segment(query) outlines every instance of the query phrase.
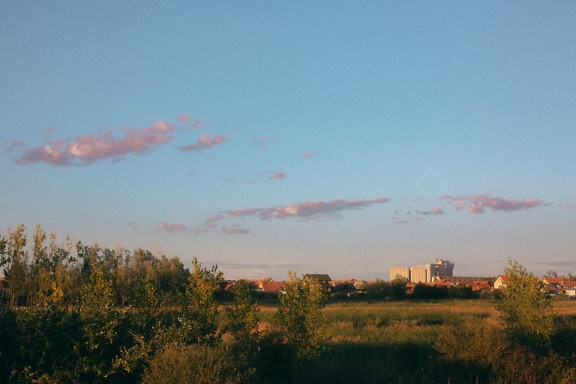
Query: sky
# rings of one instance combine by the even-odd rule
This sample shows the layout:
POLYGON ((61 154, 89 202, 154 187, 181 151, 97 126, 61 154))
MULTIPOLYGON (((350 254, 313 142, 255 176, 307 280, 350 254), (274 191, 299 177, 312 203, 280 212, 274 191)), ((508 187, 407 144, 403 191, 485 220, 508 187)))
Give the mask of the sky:
POLYGON ((576 272, 576 4, 572 1, 289 1, 208 2, 204 1, 21 1, 0 3, 0 234, 24 223, 30 236, 38 224, 64 245, 67 234, 75 241, 111 248, 148 249, 157 255, 178 256, 187 267, 195 256, 203 265, 217 265, 227 278, 287 278, 287 273, 328 273, 334 279, 389 279, 389 267, 427 264, 439 258, 455 263, 455 276, 497 276, 512 258, 536 274, 576 272))

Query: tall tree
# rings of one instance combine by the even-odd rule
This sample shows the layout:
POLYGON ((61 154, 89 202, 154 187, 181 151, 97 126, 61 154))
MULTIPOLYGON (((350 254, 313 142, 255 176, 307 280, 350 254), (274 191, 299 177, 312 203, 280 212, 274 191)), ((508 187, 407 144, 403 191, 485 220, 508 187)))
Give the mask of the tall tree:
POLYGON ((113 359, 119 351, 115 344, 118 337, 117 330, 121 315, 115 309, 114 297, 111 280, 105 275, 101 264, 96 264, 91 267, 92 271, 88 278, 88 282, 83 287, 81 292, 80 315, 82 321, 85 338, 84 344, 80 347, 84 349, 82 367, 86 380, 99 381, 111 373, 113 359))
POLYGON ((295 349, 297 362, 304 362, 318 357, 324 337, 323 326, 323 315, 322 310, 325 304, 325 295, 321 285, 318 281, 311 277, 307 276, 300 278, 293 272, 289 272, 289 281, 285 282, 284 289, 285 293, 280 297, 277 314, 278 319, 288 343, 295 349))
POLYGON ((7 281, 9 301, 12 306, 25 304, 30 290, 29 272, 28 263, 28 256, 26 250, 27 237, 25 231, 25 227, 22 223, 14 230, 8 229, 8 238, 5 244, 5 251, 0 262, 0 266, 4 268, 4 274, 7 281))
POLYGON ((548 342, 554 330, 554 313, 551 302, 544 294, 544 287, 541 281, 524 267, 516 261, 510 260, 504 272, 508 277, 508 282, 503 295, 497 306, 503 315, 508 330, 510 330, 513 336, 520 339, 525 342, 548 342))
POLYGON ((189 277, 188 285, 186 290, 184 308, 183 306, 182 328, 185 329, 184 338, 185 343, 212 343, 217 339, 218 319, 218 304, 215 298, 215 290, 219 282, 222 278, 222 273, 218 271, 216 266, 209 269, 203 267, 195 257, 192 262, 193 271, 189 277))

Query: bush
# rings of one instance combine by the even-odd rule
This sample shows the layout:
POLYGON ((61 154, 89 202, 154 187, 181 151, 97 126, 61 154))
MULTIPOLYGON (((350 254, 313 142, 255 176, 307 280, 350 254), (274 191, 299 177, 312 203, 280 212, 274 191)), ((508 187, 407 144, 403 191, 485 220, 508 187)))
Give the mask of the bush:
POLYGON ((296 361, 302 363, 315 358, 319 356, 321 345, 324 339, 323 330, 322 308, 324 307, 326 298, 319 282, 310 277, 297 278, 295 273, 289 273, 289 281, 284 285, 285 293, 280 299, 278 306, 277 318, 283 333, 289 345, 293 347, 295 354, 296 361))
POLYGON ((175 344, 168 345, 156 354, 149 363, 144 373, 142 380, 142 384, 171 384, 176 383, 189 384, 212 384, 217 383, 226 384, 239 383, 243 382, 242 375, 235 366, 233 357, 228 355, 222 346, 196 345, 175 344))

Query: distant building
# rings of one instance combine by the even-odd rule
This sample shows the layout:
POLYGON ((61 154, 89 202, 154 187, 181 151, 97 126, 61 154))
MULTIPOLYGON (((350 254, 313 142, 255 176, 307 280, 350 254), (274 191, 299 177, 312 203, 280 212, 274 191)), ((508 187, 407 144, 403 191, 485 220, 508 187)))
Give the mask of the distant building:
POLYGON ((305 277, 308 277, 318 281, 322 286, 324 292, 330 292, 331 290, 330 284, 332 280, 330 276, 327 274, 306 274, 305 277))
POLYGON ((499 275, 495 281, 493 285, 494 289, 497 289, 506 288, 509 278, 507 275, 499 275))
POLYGON ((401 278, 407 279, 410 283, 431 282, 438 278, 453 277, 454 263, 440 259, 436 259, 435 263, 427 264, 420 266, 414 266, 410 267, 404 266, 396 266, 390 268, 390 280, 401 278))

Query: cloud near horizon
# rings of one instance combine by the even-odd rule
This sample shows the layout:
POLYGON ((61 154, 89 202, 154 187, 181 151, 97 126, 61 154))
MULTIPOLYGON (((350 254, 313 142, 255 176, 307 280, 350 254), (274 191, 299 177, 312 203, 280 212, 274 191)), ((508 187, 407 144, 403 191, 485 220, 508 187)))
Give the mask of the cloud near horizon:
POLYGON ((387 203, 390 199, 383 197, 371 200, 364 200, 348 201, 340 199, 328 201, 329 202, 315 201, 291 204, 284 206, 265 208, 254 208, 224 211, 223 213, 231 217, 243 217, 256 215, 261 220, 266 220, 274 218, 279 219, 283 219, 295 217, 310 221, 322 218, 338 218, 341 211, 352 209, 358 209, 376 204, 387 203))
POLYGON ((444 195, 439 197, 439 200, 445 200, 449 203, 454 204, 456 211, 461 211, 468 207, 467 211, 472 214, 478 214, 485 213, 485 208, 489 208, 494 211, 505 211, 510 212, 524 209, 528 209, 539 206, 544 205, 543 201, 536 198, 521 200, 511 200, 499 197, 492 197, 490 193, 465 196, 456 196, 444 195))
MULTIPOLYGON (((50 136, 54 131, 54 127, 50 127, 46 132, 45 145, 36 147, 28 147, 21 141, 13 140, 8 149, 12 151, 16 150, 21 151, 21 155, 15 160, 18 165, 30 165, 42 162, 51 164, 55 166, 65 166, 88 165, 99 160, 112 159, 117 161, 125 159, 129 154, 141 154, 149 151, 158 146, 172 142, 175 132, 186 127, 178 127, 165 121, 159 121, 147 127, 141 128, 122 128, 124 136, 116 137, 113 130, 102 130, 96 134, 87 134, 65 139, 52 140, 50 136)), ((189 115, 182 115, 176 121, 189 126, 189 115)), ((197 119, 187 128, 196 128, 202 123, 197 119)))
POLYGON ((220 230, 221 230, 222 233, 227 234, 246 234, 251 232, 250 230, 246 228, 239 225, 233 225, 231 226, 222 226, 220 230))
POLYGON ((157 229, 158 231, 173 232, 181 232, 186 230, 187 228, 188 227, 182 224, 170 224, 166 222, 162 221, 157 223, 157 229))
POLYGON ((417 210, 416 212, 421 215, 427 216, 428 215, 442 215, 445 213, 443 209, 439 207, 435 207, 428 211, 421 211, 417 210))
MULTIPOLYGON (((347 210, 359 209, 377 204, 387 203, 389 199, 385 197, 381 197, 370 200, 364 200, 348 201, 340 199, 328 201, 329 202, 315 201, 291 204, 284 206, 261 208, 250 208, 224 211, 208 218, 199 226, 194 231, 197 233, 202 233, 209 232, 218 228, 219 224, 225 224, 229 220, 255 216, 261 221, 272 219, 285 219, 293 217, 301 219, 307 222, 317 220, 324 218, 333 219, 337 219, 341 217, 340 212, 347 210)), ((243 234, 250 233, 250 230, 239 224, 233 224, 229 225, 220 225, 220 231, 225 234, 243 234)))

